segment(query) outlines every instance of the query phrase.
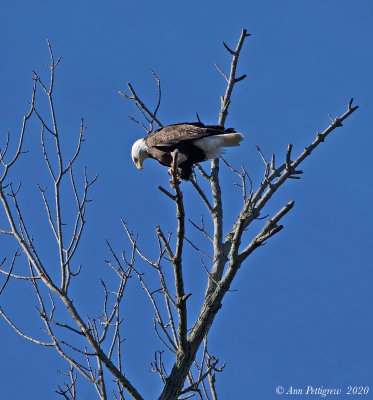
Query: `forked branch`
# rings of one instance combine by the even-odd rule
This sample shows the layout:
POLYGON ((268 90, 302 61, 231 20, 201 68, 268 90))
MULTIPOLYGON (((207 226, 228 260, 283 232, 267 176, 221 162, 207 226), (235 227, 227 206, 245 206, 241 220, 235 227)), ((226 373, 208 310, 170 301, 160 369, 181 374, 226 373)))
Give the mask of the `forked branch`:
POLYGON ((146 128, 143 124, 132 117, 130 119, 139 124, 149 133, 153 130, 153 121, 157 124, 160 129, 163 125, 156 116, 160 106, 161 100, 161 87, 160 80, 153 70, 152 73, 157 83, 158 95, 156 107, 154 112, 151 112, 147 106, 143 102, 137 94, 134 89, 132 85, 128 81, 127 85, 131 95, 128 95, 122 91, 118 91, 118 93, 126 98, 126 99, 134 101, 138 109, 149 124, 149 128, 146 128))

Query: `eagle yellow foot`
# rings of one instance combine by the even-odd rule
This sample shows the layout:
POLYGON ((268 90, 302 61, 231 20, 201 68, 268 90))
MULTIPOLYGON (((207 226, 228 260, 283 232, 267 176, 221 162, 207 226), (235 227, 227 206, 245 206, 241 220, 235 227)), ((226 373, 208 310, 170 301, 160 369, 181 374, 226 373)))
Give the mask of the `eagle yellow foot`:
POLYGON ((178 184, 179 186, 181 182, 182 181, 178 178, 177 177, 175 181, 174 177, 173 177, 169 180, 171 188, 175 188, 178 184))

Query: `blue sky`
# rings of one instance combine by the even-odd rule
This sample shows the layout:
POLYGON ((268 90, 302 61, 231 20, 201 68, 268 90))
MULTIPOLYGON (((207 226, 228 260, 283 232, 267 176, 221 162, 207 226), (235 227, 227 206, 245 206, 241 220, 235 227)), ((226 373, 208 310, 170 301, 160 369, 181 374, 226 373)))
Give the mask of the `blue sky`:
MULTIPOLYGON (((156 88, 151 72, 152 68, 161 79, 163 95, 159 118, 165 124, 195 120, 196 111, 204 123, 216 123, 225 83, 214 67, 214 60, 226 71, 231 60, 221 44, 223 40, 234 47, 243 27, 253 34, 245 43, 237 72, 248 77, 235 88, 226 125, 244 133, 245 139, 241 147, 228 152, 227 159, 238 167, 243 163, 257 186, 265 169, 255 149, 256 142, 268 157, 273 153, 282 161, 289 141, 294 144, 294 155, 311 143, 317 131, 322 131, 329 123, 328 114, 341 116, 352 96, 360 107, 302 166, 302 180, 288 182, 278 193, 266 211, 272 214, 293 198, 296 205, 283 221, 285 229, 256 252, 242 267, 211 330, 210 343, 212 353, 228 366, 216 379, 221 399, 276 399, 276 386, 304 388, 308 385, 345 389, 350 385, 371 385, 373 368, 372 269, 372 140, 373 74, 372 32, 373 5, 372 1, 240 1, 136 2, 123 1, 33 2, 3 0, 0 7, 0 49, 2 57, 0 68, 0 141, 8 133, 17 134, 31 94, 33 69, 47 81, 48 51, 45 38, 50 39, 56 56, 63 56, 57 71, 55 91, 57 116, 65 150, 71 152, 79 130, 80 118, 84 117, 87 133, 78 168, 86 166, 90 175, 100 175, 92 190, 86 231, 76 262, 83 264, 82 276, 71 290, 83 314, 99 315, 101 304, 99 278, 115 284, 103 261, 110 257, 103 240, 109 239, 116 250, 129 249, 119 218, 124 217, 132 230, 139 233, 142 250, 155 255, 155 226, 160 223, 165 231, 175 229, 174 212, 169 201, 156 187, 169 184, 166 170, 151 160, 145 161, 143 171, 136 170, 130 158, 130 145, 145 132, 127 118, 128 113, 137 117, 135 106, 117 94, 130 81, 144 101, 153 108, 156 102, 156 88)), ((0 368, 2 399, 59 398, 53 392, 62 379, 55 371, 64 368, 64 363, 51 351, 26 342, 0 321, 2 362, 0 368)), ((134 278, 129 287, 125 304, 125 347, 127 374, 146 399, 154 399, 160 390, 160 380, 148 371, 155 351, 160 347, 152 331, 152 309, 134 278)), ((15 182, 23 180, 22 207, 53 271, 55 256, 36 185, 50 186, 47 175, 35 159, 40 156, 38 123, 32 120, 26 142, 29 151, 10 178, 15 182)), ((15 282, 1 296, 1 305, 21 328, 42 337, 28 286, 15 282)), ((188 290, 192 292, 191 305, 198 306, 205 276, 195 254, 187 252, 185 277, 188 290)), ((227 230, 239 211, 240 193, 232 184, 234 178, 222 167, 222 179, 227 230)), ((188 212, 196 221, 204 210, 188 184, 183 184, 188 212)), ((10 239, 0 240, 0 255, 5 257, 14 246, 10 239)), ((93 395, 88 385, 81 384, 81 399, 93 395)), ((140 262, 138 267, 152 280, 151 272, 140 262)), ((40 108, 45 111, 45 100, 40 99, 40 108)), ((0 224, 5 225, 4 215, 0 213, 0 224)), ((190 236, 198 237, 188 225, 190 236)))

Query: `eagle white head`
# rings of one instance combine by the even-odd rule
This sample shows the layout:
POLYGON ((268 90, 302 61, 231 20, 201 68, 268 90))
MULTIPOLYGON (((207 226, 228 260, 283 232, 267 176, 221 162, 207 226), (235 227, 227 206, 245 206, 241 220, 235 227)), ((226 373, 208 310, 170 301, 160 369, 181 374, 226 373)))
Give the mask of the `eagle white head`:
POLYGON ((131 153, 132 157, 132 159, 138 169, 143 169, 143 168, 142 164, 145 159, 150 157, 149 156, 147 150, 147 146, 144 139, 143 138, 138 140, 133 144, 131 153))

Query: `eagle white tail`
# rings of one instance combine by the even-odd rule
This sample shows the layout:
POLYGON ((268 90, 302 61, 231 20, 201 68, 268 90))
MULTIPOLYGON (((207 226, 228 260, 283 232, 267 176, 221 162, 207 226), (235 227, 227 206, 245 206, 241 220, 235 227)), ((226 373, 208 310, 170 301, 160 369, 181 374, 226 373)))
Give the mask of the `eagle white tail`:
POLYGON ((236 133, 228 133, 220 135, 216 135, 215 137, 220 137, 223 139, 223 143, 224 143, 222 147, 232 147, 239 146, 240 143, 243 139, 243 135, 235 132, 236 133))
POLYGON ((194 141, 194 144, 200 148, 204 151, 206 155, 206 159, 210 159, 218 157, 223 152, 222 147, 233 147, 238 146, 243 139, 243 135, 239 133, 235 132, 233 133, 229 133, 207 136, 200 139, 194 141))

